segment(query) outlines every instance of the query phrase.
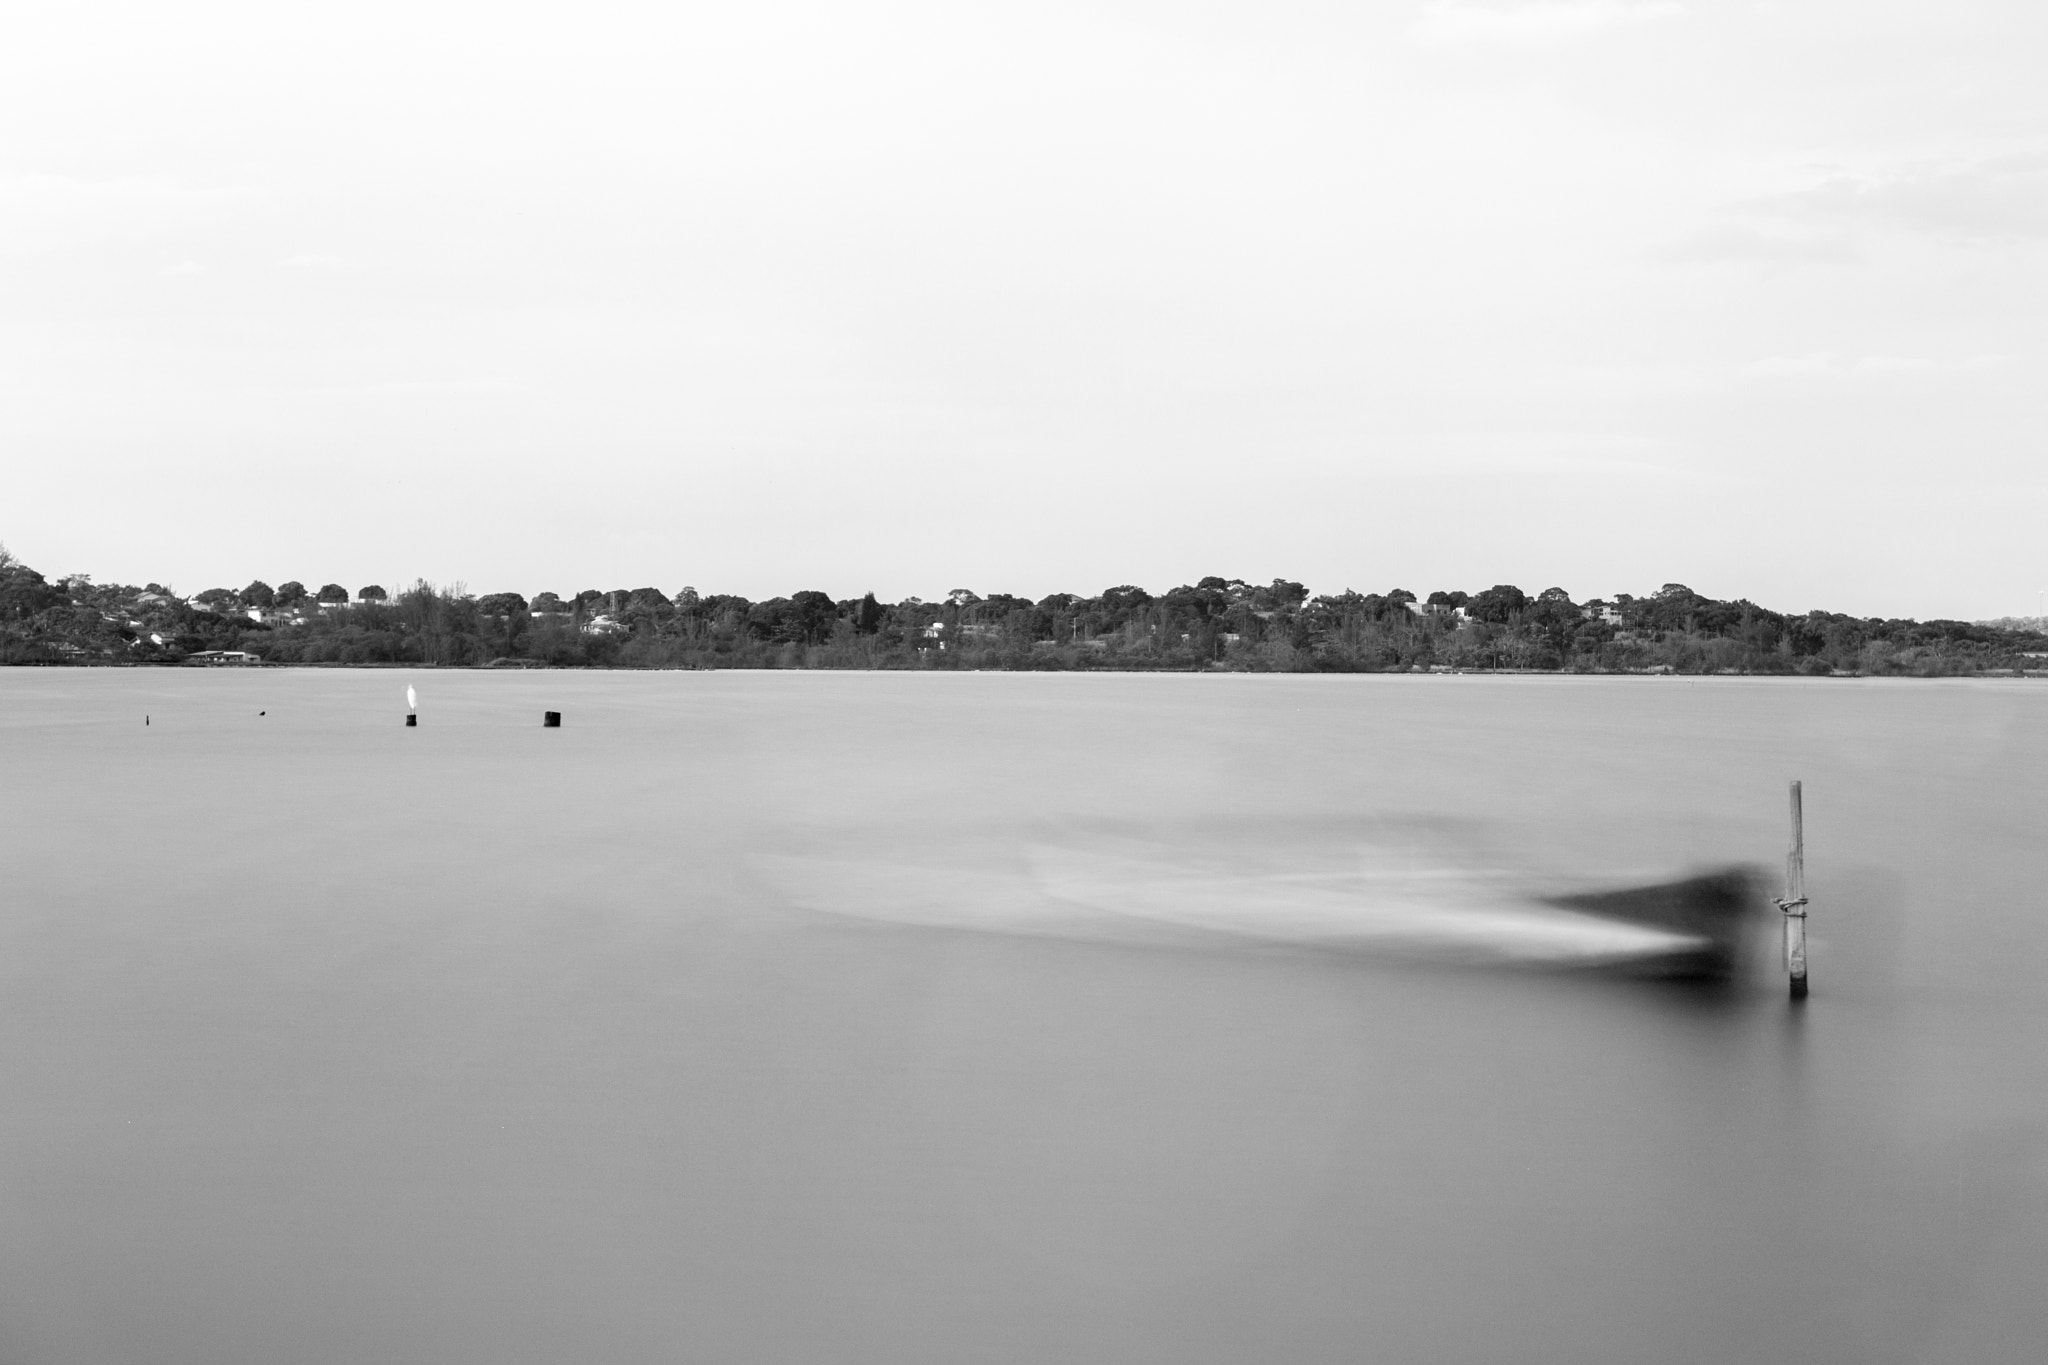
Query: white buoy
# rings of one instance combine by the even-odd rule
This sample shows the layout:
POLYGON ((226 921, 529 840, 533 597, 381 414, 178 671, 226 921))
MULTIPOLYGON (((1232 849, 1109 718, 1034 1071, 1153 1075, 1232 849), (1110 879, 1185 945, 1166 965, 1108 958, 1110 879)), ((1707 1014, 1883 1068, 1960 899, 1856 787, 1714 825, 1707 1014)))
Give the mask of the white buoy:
POLYGON ((417 698, 415 688, 409 684, 406 691, 408 706, 408 713, 405 724, 409 727, 417 727, 417 698))

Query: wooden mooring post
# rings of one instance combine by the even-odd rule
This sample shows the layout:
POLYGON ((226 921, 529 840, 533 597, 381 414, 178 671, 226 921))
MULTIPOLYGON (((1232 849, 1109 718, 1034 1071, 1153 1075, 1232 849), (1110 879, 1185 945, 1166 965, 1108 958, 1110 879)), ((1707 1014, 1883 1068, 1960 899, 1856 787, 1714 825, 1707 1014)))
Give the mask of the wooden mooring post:
POLYGON ((1803 1000, 1808 992, 1806 929, 1806 908, 1808 903, 1804 890, 1804 857, 1802 783, 1795 779, 1790 785, 1791 846, 1787 857, 1786 895, 1775 900, 1784 916, 1784 950, 1792 1000, 1803 1000))

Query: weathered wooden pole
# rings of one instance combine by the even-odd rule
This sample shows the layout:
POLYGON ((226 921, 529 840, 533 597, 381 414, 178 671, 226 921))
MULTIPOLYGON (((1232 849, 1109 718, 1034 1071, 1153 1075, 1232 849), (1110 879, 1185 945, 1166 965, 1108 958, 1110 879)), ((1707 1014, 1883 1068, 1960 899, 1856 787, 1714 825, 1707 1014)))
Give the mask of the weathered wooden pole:
POLYGON ((1804 892, 1804 860, 1802 783, 1795 779, 1790 785, 1791 847, 1787 858, 1786 895, 1776 901, 1784 916, 1785 961, 1790 983, 1790 997, 1795 1000, 1804 999, 1808 992, 1806 937, 1806 909, 1808 902, 1804 892))

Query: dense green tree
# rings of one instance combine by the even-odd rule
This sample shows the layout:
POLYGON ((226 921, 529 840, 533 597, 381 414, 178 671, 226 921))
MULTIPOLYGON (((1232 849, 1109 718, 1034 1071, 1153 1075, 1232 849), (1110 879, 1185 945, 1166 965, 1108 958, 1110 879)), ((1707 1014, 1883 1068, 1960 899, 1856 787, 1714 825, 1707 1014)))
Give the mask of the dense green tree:
POLYGON ((1183 585, 1170 590, 1158 599, 1159 604, 1168 614, 1170 620, 1204 623, 1224 617, 1234 604, 1226 581, 1215 577, 1201 579, 1196 585, 1183 585))
POLYGON ((1468 612, 1473 618, 1491 624, 1507 624, 1529 606, 1529 599, 1522 590, 1512 584, 1498 584, 1483 592, 1472 596, 1466 604, 1468 612))
POLYGON ((15 559, 0 546, 0 620, 25 621, 63 601, 63 594, 47 582, 42 575, 15 559))
POLYGON ((794 630, 797 638, 809 643, 816 643, 830 634, 833 623, 837 620, 837 605, 827 592, 807 590, 794 594, 788 601, 785 616, 789 628, 794 630))
POLYGON ((506 592, 486 595, 476 602, 476 610, 484 616, 501 618, 516 615, 524 616, 529 609, 527 601, 517 593, 506 592))
POLYGON ((1290 611, 1298 607, 1307 600, 1308 590, 1302 583, 1276 578, 1266 587, 1255 590, 1254 599, 1261 608, 1279 611, 1290 611))
POLYGON ((269 608, 276 605, 277 594, 269 585, 260 580, 254 580, 240 594, 241 601, 246 606, 262 608, 269 608))
POLYGON ((657 627, 671 620, 675 610, 666 594, 655 587, 642 587, 625 593, 617 609, 621 617, 637 625, 649 625, 657 627))

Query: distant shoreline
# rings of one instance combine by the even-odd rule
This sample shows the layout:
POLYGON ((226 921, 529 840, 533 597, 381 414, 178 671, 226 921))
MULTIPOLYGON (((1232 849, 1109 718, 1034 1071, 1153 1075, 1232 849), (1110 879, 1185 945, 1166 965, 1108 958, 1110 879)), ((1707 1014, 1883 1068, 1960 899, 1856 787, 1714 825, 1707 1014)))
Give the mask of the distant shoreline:
POLYGON ((2048 673, 2048 618, 2009 618, 1996 622, 1860 618, 1822 611, 1786 615, 1745 600, 1716 600, 1669 582, 1650 595, 1576 601, 1558 587, 1531 595, 1508 583, 1477 591, 1311 593, 1301 582, 1206 578, 1156 594, 1128 583, 1086 597, 1061 592, 1036 600, 955 589, 941 601, 842 599, 814 590, 757 602, 737 596, 644 588, 526 596, 507 592, 478 595, 421 581, 400 590, 256 583, 182 597, 162 585, 101 585, 77 574, 53 584, 0 550, 0 665, 332 666, 503 669, 970 671, 1166 673, 1392 673, 1626 676, 2027 676, 2048 673))
POLYGON ((213 664, 189 661, 37 660, 6 665, 21 668, 138 671, 237 672, 296 670, 321 671, 427 671, 439 673, 510 674, 534 672, 588 674, 732 673, 737 674, 834 674, 880 676, 934 676, 1002 673, 1027 676, 1374 677, 1486 677, 1581 679, 1625 678, 1662 679, 1771 679, 1797 681, 1894 680, 1931 681, 1982 679, 2000 681, 2048 680, 2048 669, 1989 668, 1934 674, 1836 671, 1824 674, 1730 669, 1690 672, 1669 668, 1619 669, 1531 669, 1437 666, 1422 668, 1272 670, 1221 666, 1201 667, 891 667, 738 665, 717 667, 584 664, 495 667, 489 664, 444 664, 409 661, 322 661, 213 664))

